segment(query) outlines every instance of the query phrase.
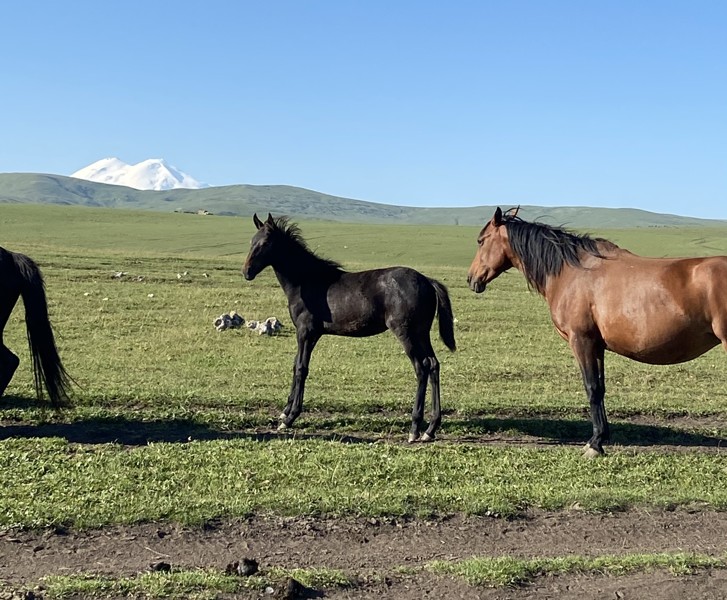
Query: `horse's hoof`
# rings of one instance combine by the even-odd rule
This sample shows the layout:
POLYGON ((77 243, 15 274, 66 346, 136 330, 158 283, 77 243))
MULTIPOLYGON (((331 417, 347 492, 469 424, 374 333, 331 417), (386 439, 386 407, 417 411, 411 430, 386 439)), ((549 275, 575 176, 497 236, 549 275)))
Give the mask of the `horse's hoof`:
POLYGON ((288 425, 284 422, 281 422, 276 430, 281 431, 288 429, 288 425))
POLYGON ((418 434, 416 435, 412 433, 410 433, 408 439, 408 443, 410 444, 415 442, 418 441, 419 437, 418 434))
POLYGON ((590 446, 587 446, 586 450, 584 451, 583 456, 584 458, 589 459, 599 458, 605 455, 603 454, 605 453, 599 451, 595 449, 590 446))
POLYGON ((430 442, 434 442, 435 438, 434 434, 429 435, 431 434, 425 432, 421 437, 420 441, 424 443, 430 442))

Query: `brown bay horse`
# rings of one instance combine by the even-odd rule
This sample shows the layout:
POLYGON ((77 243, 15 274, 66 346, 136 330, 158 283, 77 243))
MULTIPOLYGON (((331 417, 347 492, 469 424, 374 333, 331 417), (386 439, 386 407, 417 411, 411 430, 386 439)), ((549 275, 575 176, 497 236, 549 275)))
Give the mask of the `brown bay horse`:
POLYGON ((43 278, 37 264, 26 255, 0 248, 0 397, 4 392, 21 361, 3 342, 3 330, 18 299, 22 298, 24 303, 27 334, 32 360, 36 392, 39 399, 43 399, 43 387, 47 392, 51 403, 56 406, 67 404, 71 379, 67 374, 63 366, 57 350, 49 317, 43 278))
POLYGON ((636 255, 604 239, 575 234, 565 229, 519 219, 517 210, 504 213, 499 208, 477 237, 478 249, 468 273, 468 284, 475 293, 483 293, 488 283, 513 266, 523 274, 529 286, 543 296, 549 305, 552 321, 557 331, 568 343, 579 365, 590 404, 593 435, 586 445, 584 455, 590 458, 604 454, 602 444, 609 440, 609 428, 604 406, 605 385, 604 356, 606 350, 643 363, 662 365, 680 363, 694 359, 721 343, 727 351, 727 256, 696 258, 649 258, 636 255))
POLYGON ((408 267, 392 267, 349 273, 337 263, 318 256, 309 249, 297 226, 284 217, 274 219, 270 214, 264 223, 254 214, 253 221, 257 230, 241 273, 250 282, 265 268, 271 266, 287 298, 291 320, 296 327, 297 353, 294 364, 292 385, 288 400, 280 419, 280 429, 290 428, 302 411, 304 391, 312 351, 322 335, 361 337, 379 334, 389 329, 401 343, 414 368, 417 382, 409 441, 433 441, 441 420, 439 363, 430 340, 430 330, 437 314, 441 339, 450 350, 455 351, 452 307, 446 286, 408 267), (423 411, 428 382, 432 391, 432 414, 428 428, 423 432, 423 411))

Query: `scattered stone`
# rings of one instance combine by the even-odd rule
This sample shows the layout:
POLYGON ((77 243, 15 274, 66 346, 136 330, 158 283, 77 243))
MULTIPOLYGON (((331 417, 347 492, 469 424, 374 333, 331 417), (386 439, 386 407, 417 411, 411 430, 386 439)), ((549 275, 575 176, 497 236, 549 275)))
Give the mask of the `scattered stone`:
POLYGON ((172 568, 170 564, 166 562, 161 561, 150 565, 150 569, 155 572, 163 572, 167 573, 171 572, 172 568))
POLYGON ((216 318, 213 322, 214 327, 219 331, 230 329, 238 328, 244 325, 253 331, 255 331, 260 335, 267 335, 271 336, 279 332, 283 327, 282 323, 275 317, 270 317, 263 321, 252 320, 247 321, 233 310, 229 313, 226 313, 216 318))
POLYGON ((248 577, 258 572, 258 564, 256 560, 248 558, 243 558, 242 561, 235 561, 227 565, 225 572, 228 575, 235 575, 244 577, 248 577))
POLYGON ((214 320, 213 323, 218 332, 227 329, 233 329, 241 327, 245 323, 245 319, 234 311, 229 312, 221 315, 214 320))
POLYGON ((285 600, 295 600, 309 597, 308 591, 313 591, 292 577, 289 577, 286 584, 285 590, 281 597, 285 600))
POLYGON ((120 271, 116 271, 112 276, 112 278, 120 279, 128 274, 127 272, 120 271))
POLYGON ((247 326, 258 332, 259 335, 268 335, 270 336, 278 332, 282 329, 282 325, 279 320, 275 317, 270 317, 263 321, 254 321, 255 327, 247 326))

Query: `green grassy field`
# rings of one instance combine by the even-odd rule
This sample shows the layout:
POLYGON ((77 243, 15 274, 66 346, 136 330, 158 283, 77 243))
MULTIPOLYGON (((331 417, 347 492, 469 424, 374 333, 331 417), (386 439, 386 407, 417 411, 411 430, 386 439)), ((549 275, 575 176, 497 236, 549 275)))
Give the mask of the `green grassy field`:
MULTIPOLYGON (((444 416, 440 441, 431 446, 405 446, 415 382, 412 368, 395 339, 389 334, 363 339, 324 337, 313 354, 304 411, 291 438, 275 435, 276 420, 289 390, 295 341, 284 297, 270 269, 248 283, 239 274, 254 227, 249 219, 43 206, 0 206, 0 246, 32 255, 45 273, 52 321, 67 370, 78 383, 72 408, 57 413, 34 401, 22 303, 14 310, 3 340, 23 361, 0 406, 0 527, 42 527, 56 523, 80 528, 149 521, 200 523, 215 518, 263 514, 355 516, 477 514, 516 515, 531 508, 605 510, 700 503, 712 508, 727 509, 727 473, 719 452, 670 452, 667 448, 712 446, 727 433, 722 417, 727 406, 727 360, 719 348, 688 364, 655 368, 608 355, 606 407, 614 429, 606 460, 588 462, 580 458, 580 446, 591 434, 579 372, 566 344, 553 331, 545 301, 530 291, 519 273, 504 274, 481 296, 470 292, 465 281, 478 229, 473 227, 352 225, 302 221, 302 231, 313 249, 353 270, 398 264, 413 266, 448 285, 455 314, 458 351, 450 354, 434 334, 441 370, 444 416), (234 309, 248 319, 278 316, 286 326, 280 336, 262 338, 246 329, 216 332, 211 323, 216 316, 234 309), (482 444, 495 434, 505 443, 482 444)), ((593 231, 638 253, 656 256, 727 253, 727 228, 593 231)))

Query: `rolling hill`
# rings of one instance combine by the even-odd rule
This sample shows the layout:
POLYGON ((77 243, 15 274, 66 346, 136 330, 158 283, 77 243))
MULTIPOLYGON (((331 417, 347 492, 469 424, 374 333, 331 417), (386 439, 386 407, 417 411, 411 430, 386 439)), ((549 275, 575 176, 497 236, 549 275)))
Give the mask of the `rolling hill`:
MULTIPOLYGON (((162 211, 193 212, 204 210, 220 215, 285 214, 296 218, 329 220, 347 222, 476 225, 484 223, 494 212, 495 204, 472 207, 428 208, 388 205, 333 196, 302 188, 282 185, 238 185, 197 189, 176 189, 161 191, 143 191, 121 186, 91 182, 66 176, 28 173, 0 173, 0 203, 40 203, 162 211)), ((520 215, 527 219, 576 228, 674 227, 723 225, 727 222, 655 213, 636 209, 611 209, 607 208, 522 206, 520 215)))

